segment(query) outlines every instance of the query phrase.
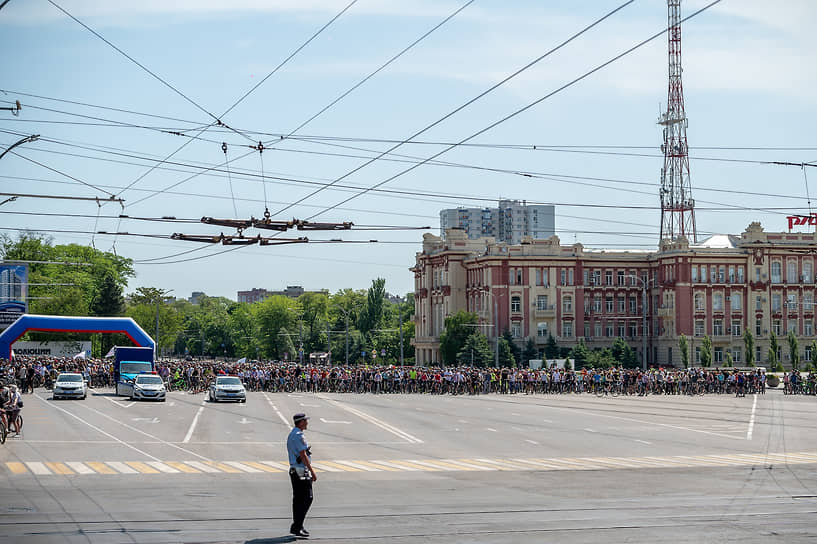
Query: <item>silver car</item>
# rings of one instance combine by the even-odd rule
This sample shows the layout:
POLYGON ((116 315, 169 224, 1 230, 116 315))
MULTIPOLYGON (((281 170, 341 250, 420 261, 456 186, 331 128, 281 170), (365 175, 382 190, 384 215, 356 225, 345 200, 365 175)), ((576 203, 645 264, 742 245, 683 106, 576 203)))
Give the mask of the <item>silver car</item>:
POLYGON ((138 374, 131 385, 130 400, 156 400, 164 402, 166 399, 166 389, 163 379, 158 374, 138 374))
POLYGON ((244 403, 246 402, 246 391, 239 377, 233 376, 217 376, 210 386, 209 393, 209 401, 214 402, 222 400, 231 400, 244 403))
POLYGON ((82 374, 76 373, 60 373, 57 378, 54 384, 52 393, 55 400, 62 398, 74 398, 85 399, 87 396, 87 389, 82 374))

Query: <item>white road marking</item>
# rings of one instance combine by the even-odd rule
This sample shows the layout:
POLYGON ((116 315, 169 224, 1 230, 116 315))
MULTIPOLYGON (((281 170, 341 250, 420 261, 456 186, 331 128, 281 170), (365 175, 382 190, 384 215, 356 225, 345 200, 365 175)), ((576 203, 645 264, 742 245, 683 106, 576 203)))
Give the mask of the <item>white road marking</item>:
POLYGON ((252 473, 264 473, 265 471, 237 462, 233 461, 225 461, 224 464, 228 465, 245 472, 252 473))
POLYGON ((751 440, 753 433, 753 427, 755 422, 755 418, 756 408, 758 397, 757 392, 752 396, 754 397, 753 402, 747 433, 746 440, 751 440))
POLYGON ((79 462, 66 462, 65 464, 73 470, 79 474, 97 474, 94 470, 87 466, 83 463, 79 462))
POLYGON ((319 418, 321 422, 329 424, 349 424, 353 423, 351 421, 333 420, 328 420, 323 418, 319 418))
POLYGON ((486 428, 487 431, 494 432, 499 432, 495 429, 491 428, 486 428))
POLYGON ((320 396, 324 400, 365 420, 405 440, 410 443, 424 443, 424 441, 391 425, 380 420, 361 411, 333 400, 320 396))
POLYGON ((347 465, 353 468, 356 468, 363 471, 382 472, 382 469, 370 466, 364 465, 350 461, 332 461, 335 463, 342 465, 347 465))
POLYGON ((82 423, 90 427, 98 432, 135 451, 151 459, 158 461, 159 459, 114 436, 109 433, 90 423, 78 416, 62 408, 49 403, 38 394, 33 395, 47 405, 68 415, 76 419, 82 423))
POLYGON ((146 463, 146 464, 162 472, 167 473, 180 473, 181 471, 165 464, 161 462, 155 461, 150 461, 146 463))
POLYGON ((159 421, 160 420, 156 417, 152 418, 147 418, 142 417, 138 418, 131 418, 132 421, 143 422, 158 423, 159 421))
POLYGON ((652 443, 651 442, 639 439, 635 439, 634 441, 648 445, 652 445, 652 443))
POLYGON ((244 425, 251 423, 253 422, 249 420, 248 421, 246 417, 242 417, 242 419, 237 423, 244 425))
POLYGON ((213 467, 197 461, 185 461, 185 465, 186 464, 203 472, 212 473, 217 473, 221 472, 221 471, 213 467))
POLYGON ((188 443, 191 438, 200 415, 204 409, 204 405, 202 405, 196 413, 185 437, 183 440, 183 443, 188 443))
MULTIPOLYGON (((265 391, 262 394, 265 399, 266 399, 268 403, 273 409, 286 426, 290 427, 290 423, 277 408, 269 397, 265 391)), ((287 396, 292 396, 291 394, 287 396)))
POLYGON ((38 475, 49 475, 53 473, 41 462, 26 462, 26 464, 33 474, 38 475))
POLYGON ((588 428, 583 429, 587 432, 594 433, 598 433, 598 431, 588 428))
POLYGON ((118 472, 122 474, 137 474, 140 472, 121 462, 109 461, 104 463, 106 464, 118 472))
POLYGON ((525 441, 529 443, 534 445, 538 445, 539 443, 533 440, 527 439, 525 441))
POLYGON ((299 402, 300 406, 307 407, 314 407, 316 408, 321 406, 317 404, 300 403, 299 402))

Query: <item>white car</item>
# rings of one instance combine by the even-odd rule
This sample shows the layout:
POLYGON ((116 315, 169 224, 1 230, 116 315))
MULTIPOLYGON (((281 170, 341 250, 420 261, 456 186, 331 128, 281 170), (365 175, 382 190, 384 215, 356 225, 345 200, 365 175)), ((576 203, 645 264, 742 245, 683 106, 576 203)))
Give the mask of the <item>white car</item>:
POLYGON ((222 400, 232 400, 244 403, 246 402, 246 391, 239 377, 233 376, 217 376, 210 386, 209 391, 209 401, 214 402, 222 400))
POLYGON ((87 396, 87 386, 83 379, 82 374, 76 373, 60 373, 57 378, 54 384, 52 393, 53 399, 68 398, 76 398, 85 399, 87 396))
POLYGON ((144 400, 146 399, 164 401, 166 400, 166 389, 163 379, 157 374, 140 374, 135 377, 133 382, 127 382, 121 386, 122 394, 129 395, 131 400, 144 400))

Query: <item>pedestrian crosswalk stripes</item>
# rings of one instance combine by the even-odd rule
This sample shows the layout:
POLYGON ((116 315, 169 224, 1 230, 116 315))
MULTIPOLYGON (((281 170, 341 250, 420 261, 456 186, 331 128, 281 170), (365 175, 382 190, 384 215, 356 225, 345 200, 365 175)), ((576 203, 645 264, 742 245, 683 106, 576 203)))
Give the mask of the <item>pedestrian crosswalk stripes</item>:
MULTIPOLYGON (((520 471, 575 471, 631 469, 658 469, 663 468, 745 466, 782 464, 817 464, 817 452, 796 452, 794 453, 718 454, 692 456, 602 457, 538 458, 468 458, 450 459, 324 460, 312 463, 317 472, 347 473, 435 472, 520 471)), ((6 473, 10 476, 32 475, 37 476, 71 476, 132 474, 252 474, 287 473, 288 464, 275 461, 203 461, 39 461, 5 462, 6 473)))

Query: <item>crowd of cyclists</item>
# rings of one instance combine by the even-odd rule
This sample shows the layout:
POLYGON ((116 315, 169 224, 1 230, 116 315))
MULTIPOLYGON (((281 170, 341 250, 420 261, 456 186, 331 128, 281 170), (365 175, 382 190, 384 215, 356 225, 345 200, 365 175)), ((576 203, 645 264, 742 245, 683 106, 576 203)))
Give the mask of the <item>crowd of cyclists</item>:
MULTIPOLYGON (((728 394, 739 396, 765 392, 768 384, 764 369, 698 368, 686 369, 654 368, 644 372, 639 369, 586 369, 574 370, 555 367, 538 369, 455 367, 408 367, 361 365, 356 366, 308 364, 302 366, 294 362, 203 360, 159 360, 156 364, 157 372, 164 380, 169 390, 181 390, 193 393, 203 393, 216 375, 230 374, 240 377, 247 390, 273 392, 326 392, 388 394, 393 393, 442 394, 570 394, 623 395, 683 395, 728 394)), ((21 357, 10 361, 0 360, 0 382, 15 386, 17 393, 32 393, 36 387, 49 388, 59 372, 78 372, 83 374, 91 388, 114 387, 114 377, 112 363, 106 359, 30 358, 21 357)), ((817 372, 803 377, 799 371, 789 371, 781 378, 785 394, 804 394, 817 395, 817 372)))

